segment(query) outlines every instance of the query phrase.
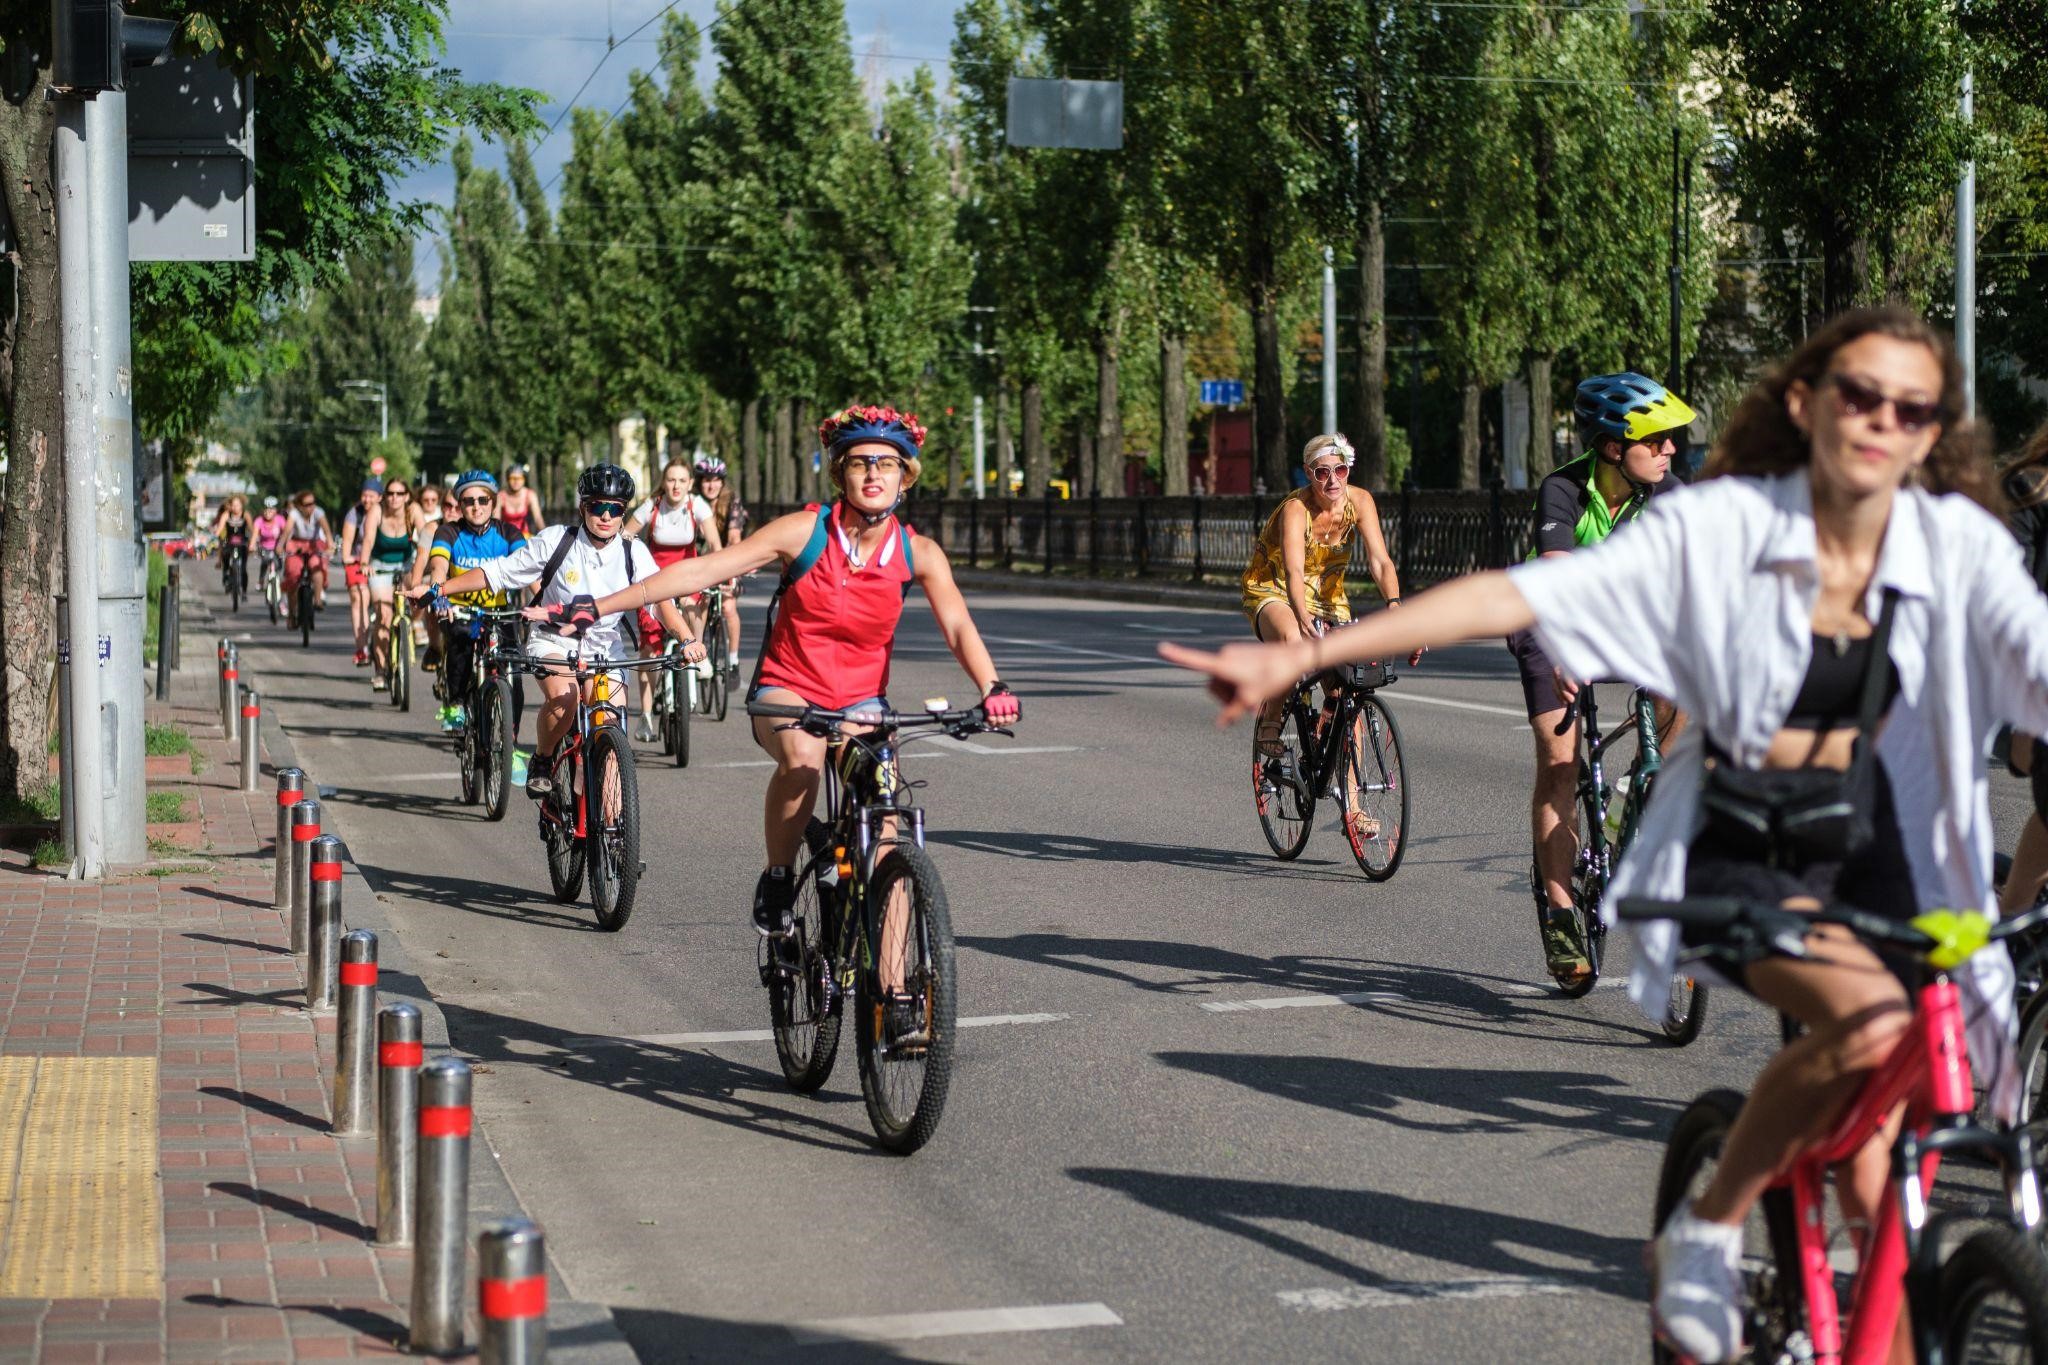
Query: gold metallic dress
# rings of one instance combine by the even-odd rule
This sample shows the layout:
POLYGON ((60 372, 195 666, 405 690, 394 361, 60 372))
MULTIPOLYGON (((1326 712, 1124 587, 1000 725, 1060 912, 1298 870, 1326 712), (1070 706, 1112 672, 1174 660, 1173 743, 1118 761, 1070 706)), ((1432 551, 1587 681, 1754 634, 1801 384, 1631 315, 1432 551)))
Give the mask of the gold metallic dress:
POLYGON ((1358 525, 1356 505, 1345 491, 1343 519, 1333 542, 1318 540, 1313 531, 1316 514, 1307 489, 1298 489, 1279 503, 1261 530, 1242 581, 1242 606, 1256 629, 1259 611, 1271 601, 1289 605, 1283 546, 1283 515, 1290 500, 1304 505, 1309 528, 1304 538, 1304 589, 1309 614, 1339 623, 1352 619, 1344 582, 1358 525))

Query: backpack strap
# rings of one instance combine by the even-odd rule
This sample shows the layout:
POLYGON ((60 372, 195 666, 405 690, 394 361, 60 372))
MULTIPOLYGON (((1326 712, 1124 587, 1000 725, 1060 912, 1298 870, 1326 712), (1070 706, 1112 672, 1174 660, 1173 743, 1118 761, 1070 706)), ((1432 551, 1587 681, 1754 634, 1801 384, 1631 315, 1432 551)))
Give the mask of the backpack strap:
POLYGON ((572 525, 568 527, 550 556, 536 584, 536 601, 545 596, 579 532, 579 528, 572 525))

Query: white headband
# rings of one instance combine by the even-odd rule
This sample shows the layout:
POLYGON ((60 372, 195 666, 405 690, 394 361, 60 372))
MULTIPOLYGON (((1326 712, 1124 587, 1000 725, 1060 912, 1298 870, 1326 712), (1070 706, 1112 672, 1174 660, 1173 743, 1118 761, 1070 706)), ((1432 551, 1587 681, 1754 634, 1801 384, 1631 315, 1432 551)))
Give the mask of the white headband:
POLYGON ((1341 434, 1331 434, 1326 438, 1327 443, 1310 458, 1318 458, 1322 455, 1334 451, 1342 455, 1344 465, 1347 469, 1353 466, 1355 459, 1355 450, 1349 441, 1341 434))

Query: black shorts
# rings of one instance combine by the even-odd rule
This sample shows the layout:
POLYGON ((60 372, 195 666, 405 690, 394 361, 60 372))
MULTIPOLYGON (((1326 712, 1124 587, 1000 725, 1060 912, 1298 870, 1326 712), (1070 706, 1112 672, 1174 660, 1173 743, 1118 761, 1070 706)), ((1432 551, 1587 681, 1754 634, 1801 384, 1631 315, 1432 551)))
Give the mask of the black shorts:
POLYGON ((1557 689, 1555 667, 1538 640, 1533 629, 1523 629, 1506 637, 1506 643, 1519 668, 1527 715, 1532 719, 1545 713, 1563 709, 1566 704, 1557 689))

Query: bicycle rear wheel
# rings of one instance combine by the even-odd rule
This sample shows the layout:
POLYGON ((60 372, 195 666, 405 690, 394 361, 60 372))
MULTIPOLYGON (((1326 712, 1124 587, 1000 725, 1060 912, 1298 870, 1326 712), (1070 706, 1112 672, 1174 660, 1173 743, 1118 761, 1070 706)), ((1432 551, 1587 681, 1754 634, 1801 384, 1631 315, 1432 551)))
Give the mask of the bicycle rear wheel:
POLYGON ((297 592, 296 614, 303 648, 309 647, 314 615, 313 592, 309 582, 312 568, 308 567, 302 571, 297 592))
POLYGON ((1392 714, 1375 696, 1362 697, 1359 711, 1346 742, 1338 793, 1346 837, 1358 866, 1370 881, 1386 881, 1398 869, 1404 849, 1409 802, 1398 729, 1392 714))
MULTIPOLYGON (((1806 1317, 1793 1203, 1787 1189, 1768 1189, 1745 1222, 1741 1275, 1747 1292, 1748 1316, 1745 1335, 1750 1348, 1744 1359, 1765 1363, 1799 1357, 1787 1353, 1805 1340, 1806 1317)), ((1654 1238, 1677 1207, 1705 1190, 1744 1099, 1738 1091, 1719 1089, 1703 1093, 1683 1112, 1666 1147, 1656 1195, 1651 1233, 1654 1238)), ((1653 1337, 1653 1360, 1660 1365, 1675 1365, 1681 1358, 1653 1337)))
POLYGON ((575 804, 575 764, 558 762, 555 778, 555 790, 543 799, 547 808, 540 816, 541 835, 546 849, 552 894, 558 903, 571 904, 577 900, 583 887, 586 862, 585 840, 576 836, 573 827, 575 804))
POLYGON ((1311 832, 1316 796, 1304 770, 1310 749, 1308 724, 1305 711, 1290 698, 1283 712, 1279 755, 1260 755, 1255 726, 1253 784, 1255 805, 1265 838, 1276 856, 1287 861, 1299 856, 1311 832))
POLYGON ((513 748, 510 689, 503 678, 490 680, 483 691, 479 716, 480 733, 476 741, 481 762, 481 781, 487 816, 492 821, 503 820, 509 805, 513 748))
POLYGON ((2001 1226, 1982 1229, 1964 1240, 1944 1263, 1939 1274, 1937 1300, 1942 1306, 1941 1335, 1945 1345, 1945 1360, 1954 1365, 1987 1365, 1991 1362, 2048 1361, 2048 1263, 2037 1245, 2014 1228, 2001 1226))
POLYGON ((389 695, 393 706, 402 711, 409 711, 411 696, 412 627, 409 614, 400 606, 395 610, 391 633, 391 649, 389 667, 389 695))
POLYGON ((923 849, 903 843, 883 856, 869 889, 878 937, 874 965, 862 971, 858 1016, 860 1069, 863 1097, 880 1146, 892 1152, 908 1155, 925 1145, 936 1130, 951 1081, 956 1007, 955 949, 947 901, 935 867, 923 849), (914 1001, 915 1031, 893 1043, 889 1040, 880 985, 880 960, 889 939, 887 910, 894 900, 903 919, 903 987, 914 1001))
POLYGON ((1702 1029, 1709 996, 1709 986, 1690 975, 1682 972, 1673 976, 1670 1001, 1660 1027, 1667 1040, 1678 1046, 1688 1045, 1698 1037, 1702 1029))
POLYGON ((608 724, 595 728, 587 752, 586 803, 589 834, 587 859, 592 908, 602 929, 613 932, 623 928, 632 913, 640 874, 640 816, 633 754, 621 727, 608 724))
POLYGON ((818 876, 830 863, 829 833, 823 823, 812 818, 805 834, 811 856, 799 873, 792 935, 782 940, 762 939, 762 971, 770 992, 771 1023, 778 1060, 788 1085, 799 1093, 811 1093, 823 1085, 833 1069, 844 1015, 825 939, 830 927, 831 898, 839 894, 836 881, 828 895, 818 876))
POLYGON ((669 695, 668 735, 673 741, 668 747, 678 768, 687 767, 689 762, 691 713, 695 708, 691 698, 690 680, 687 674, 690 665, 684 664, 668 674, 672 690, 669 695))
POLYGON ((460 762, 460 788, 463 805, 474 805, 483 799, 485 789, 482 726, 477 703, 469 697, 462 702, 463 728, 456 741, 460 762))
POLYGON ((730 682, 728 673, 726 629, 722 612, 712 614, 707 627, 705 642, 713 675, 708 684, 711 689, 709 712, 714 721, 721 723, 728 717, 730 682))
POLYGON ((266 570, 262 577, 262 589, 268 612, 269 622, 273 627, 278 623, 281 600, 281 592, 274 570, 266 570))

